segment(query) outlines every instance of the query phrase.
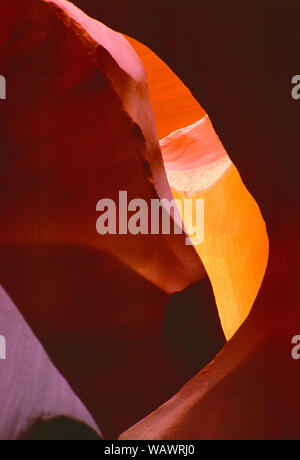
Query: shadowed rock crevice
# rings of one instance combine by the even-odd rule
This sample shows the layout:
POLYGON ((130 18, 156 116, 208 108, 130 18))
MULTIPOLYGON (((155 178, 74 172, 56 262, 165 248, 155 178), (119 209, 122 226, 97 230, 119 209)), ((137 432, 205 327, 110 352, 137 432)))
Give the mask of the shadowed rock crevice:
POLYGON ((123 431, 157 408, 177 391, 207 362, 219 351, 224 342, 210 285, 206 280, 184 292, 170 297, 106 252, 72 246, 37 245, 17 246, 0 246, 0 277, 3 285, 43 345, 55 365, 66 378, 98 423, 105 439, 114 439, 123 431))
POLYGON ((172 295, 167 308, 164 320, 164 330, 167 349, 170 354, 172 360, 177 363, 190 374, 195 374, 211 361, 226 343, 226 339, 224 335, 213 296, 211 285, 209 280, 205 279, 181 292, 172 295))
POLYGON ((27 435, 33 425, 42 420, 50 420, 63 417, 72 421, 73 426, 83 426, 85 430, 101 436, 98 426, 78 397, 55 367, 45 352, 41 344, 36 338, 17 308, 0 285, 0 328, 6 343, 6 360, 1 355, 0 366, 0 440, 12 440, 19 439, 27 435))
POLYGON ((60 440, 75 441, 80 440, 97 441, 102 440, 96 433, 84 424, 72 420, 65 417, 59 417, 48 421, 44 420, 37 421, 26 434, 18 439, 25 441, 40 440, 44 441, 51 440, 60 440))

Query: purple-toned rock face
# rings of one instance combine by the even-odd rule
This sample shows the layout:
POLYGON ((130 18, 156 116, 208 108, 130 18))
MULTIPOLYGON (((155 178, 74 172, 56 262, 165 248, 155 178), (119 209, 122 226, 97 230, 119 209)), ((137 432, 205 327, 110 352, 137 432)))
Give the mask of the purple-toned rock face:
MULTIPOLYGON (((195 361, 197 350, 183 344, 180 360, 169 350, 164 338, 164 321, 170 294, 186 289, 207 275, 194 247, 185 245, 186 235, 99 235, 96 231, 96 204, 102 199, 118 200, 119 191, 127 190, 129 200, 140 197, 147 203, 156 198, 171 198, 153 118, 143 66, 135 53, 124 37, 92 19, 65 0, 0 0, 0 64, 7 83, 7 98, 1 102, 0 123, 1 155, 0 214, 6 218, 0 229, 0 281, 44 347, 52 360, 94 417, 104 436, 113 438, 164 402, 194 374, 194 363, 189 364, 189 357, 195 361)), ((209 300, 212 316, 210 326, 195 321, 194 337, 199 341, 201 366, 225 343, 212 295, 209 300)), ((167 330, 170 337, 175 337, 172 327, 167 330)))
POLYGON ((76 433, 79 438, 85 439, 95 439, 100 436, 100 432, 95 422, 82 403, 72 390, 66 381, 56 369, 52 363, 41 345, 5 291, 0 287, 0 378, 0 440, 11 440, 38 437, 39 433, 48 425, 46 436, 50 438, 71 437, 76 433))

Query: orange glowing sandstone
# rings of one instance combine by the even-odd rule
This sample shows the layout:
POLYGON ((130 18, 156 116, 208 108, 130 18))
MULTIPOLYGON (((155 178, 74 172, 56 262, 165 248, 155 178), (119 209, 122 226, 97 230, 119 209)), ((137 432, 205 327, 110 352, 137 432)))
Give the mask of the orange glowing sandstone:
POLYGON ((265 224, 257 204, 244 185, 238 172, 228 156, 212 126, 208 117, 189 91, 164 62, 145 46, 130 38, 130 42, 143 62, 147 74, 152 105, 158 133, 161 139, 161 148, 169 182, 175 198, 205 198, 205 241, 199 245, 193 235, 190 236, 211 280, 223 329, 227 339, 231 338, 247 317, 252 307, 262 282, 268 259, 268 239, 265 224))

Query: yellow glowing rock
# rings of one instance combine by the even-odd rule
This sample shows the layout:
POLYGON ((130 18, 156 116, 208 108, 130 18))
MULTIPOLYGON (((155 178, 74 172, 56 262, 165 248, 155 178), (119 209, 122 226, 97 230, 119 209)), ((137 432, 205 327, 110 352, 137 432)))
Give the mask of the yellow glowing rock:
MULTIPOLYGON (((129 39, 142 61, 145 68, 148 80, 152 105, 158 133, 161 139, 160 143, 167 174, 174 198, 180 199, 189 198, 201 198, 205 199, 204 240, 200 246, 195 236, 189 235, 206 269, 212 284, 223 329, 227 339, 231 338, 247 317, 259 291, 268 261, 268 238, 265 224, 257 204, 244 185, 238 171, 232 163, 205 112, 185 86, 163 61, 148 48, 133 39, 129 39)), ((184 206, 182 200, 182 217, 188 231, 188 213, 184 213, 184 206)))
POLYGON ((211 280, 223 329, 227 339, 231 338, 249 314, 262 282, 268 259, 268 241, 265 224, 255 201, 245 187, 233 163, 215 185, 197 194, 187 195, 186 193, 173 190, 174 197, 180 199, 188 197, 205 199, 205 235, 203 244, 199 246, 191 234, 191 238, 211 280))

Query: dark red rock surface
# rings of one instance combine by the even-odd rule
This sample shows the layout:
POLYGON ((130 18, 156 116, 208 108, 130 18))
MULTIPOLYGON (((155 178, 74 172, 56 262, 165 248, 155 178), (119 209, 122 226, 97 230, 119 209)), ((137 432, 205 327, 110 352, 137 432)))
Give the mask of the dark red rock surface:
POLYGON ((211 118, 214 126, 232 160, 238 168, 246 185, 260 206, 268 227, 270 242, 270 259, 266 278, 249 319, 214 363, 166 406, 122 437, 129 439, 142 437, 165 438, 278 438, 299 438, 299 397, 298 392, 299 362, 291 359, 291 338, 300 331, 300 321, 297 279, 299 253, 298 156, 300 141, 298 130, 300 105, 291 98, 291 77, 299 72, 296 58, 300 32, 297 22, 299 2, 291 0, 276 3, 269 1, 227 1, 195 2, 191 0, 158 2, 145 0, 143 12, 136 0, 116 1, 108 5, 91 0, 75 0, 90 14, 101 18, 108 24, 144 43, 156 52, 182 79, 211 118), (147 10, 147 28, 142 20, 147 10))
MULTIPOLYGON (((207 275, 194 249, 185 245, 185 235, 108 236, 100 237, 96 232, 96 203, 103 198, 117 199, 119 190, 128 190, 128 198, 143 198, 149 203, 152 198, 171 196, 163 165, 152 114, 144 71, 139 59, 123 37, 88 17, 65 1, 27 0, 0 1, 0 67, 7 80, 7 99, 1 104, 0 123, 1 155, 0 212, 4 219, 0 229, 0 281, 46 350, 53 362, 68 381, 96 420, 106 438, 115 438, 124 430, 156 408, 178 390, 195 372, 193 367, 185 368, 165 343, 164 320, 170 294, 187 288, 207 275)), ((207 280, 201 302, 210 302, 213 327, 208 330, 200 323, 198 334, 202 366, 224 343, 213 297, 206 294, 207 280)), ((197 351, 183 345, 185 356, 197 356, 197 351)))
MULTIPOLYGON (((106 353, 113 338, 109 325, 116 316, 119 320, 116 335, 121 345, 116 358, 111 354, 101 378, 118 362, 149 369, 142 383, 150 385, 121 408, 133 411, 149 394, 149 408, 172 392, 187 376, 173 379, 174 388, 160 373, 172 375, 160 347, 153 360, 154 344, 160 343, 161 312, 167 301, 164 293, 136 275, 137 266, 141 272, 169 293, 185 287, 202 277, 193 255, 177 254, 177 241, 165 245, 154 241, 148 246, 142 242, 125 245, 117 240, 103 245, 126 264, 130 261, 133 274, 117 262, 103 260, 108 276, 104 278, 96 270, 98 262, 84 262, 84 256, 63 258, 61 246, 72 245, 94 247, 95 202, 103 196, 113 197, 111 182, 118 188, 127 186, 132 173, 138 171, 135 182, 130 182, 132 195, 152 197, 155 189, 145 180, 148 160, 156 187, 167 191, 165 179, 159 174, 161 161, 155 148, 152 156, 150 147, 153 131, 136 113, 123 113, 116 95, 119 80, 112 85, 98 66, 98 51, 102 62, 116 68, 105 50, 88 41, 94 59, 88 60, 86 52, 86 40, 67 18, 42 1, 0 1, 1 22, 6 17, 5 26, 0 28, 0 42, 8 44, 0 50, 1 73, 8 76, 14 91, 8 87, 8 97, 0 116, 0 134, 2 139, 0 213, 6 219, 0 230, 2 243, 12 243, 1 250, 9 262, 15 260, 15 246, 28 244, 30 256, 22 248, 19 266, 32 282, 23 281, 22 270, 15 284, 12 271, 3 269, 4 287, 19 300, 17 304, 69 380, 87 405, 97 411, 97 421, 106 421, 110 414, 121 410, 115 395, 121 390, 125 395, 134 394, 134 372, 130 378, 111 375, 106 387, 92 373, 102 347, 91 346, 101 338, 106 353), (111 308, 96 325, 92 334, 86 318, 101 303, 86 281, 80 291, 85 266, 93 267, 92 284, 99 286, 101 280, 108 291, 116 286, 109 272, 120 273, 120 290, 123 283, 144 306, 140 327, 129 330, 140 309, 127 300, 127 315, 116 304, 117 316, 111 308), (95 407, 97 390, 111 398, 104 413, 95 407), (44 245, 50 245, 51 258, 46 265, 47 278, 41 277, 44 245), (60 278, 59 290, 52 289, 42 280, 49 279, 50 269, 60 278), (91 103, 98 95, 111 109, 104 115, 91 103), (75 360, 67 365, 69 356, 81 356, 83 343, 86 347, 79 364, 90 368, 90 376, 75 360), (155 397, 153 391, 158 372, 165 387, 155 397), (146 356, 141 356, 141 336, 145 337, 149 334, 146 356), (76 285, 76 315, 68 295, 76 285), (121 155, 125 144, 133 154, 129 160, 121 155), (98 155, 109 150, 114 141, 116 156, 98 155), (156 306, 157 316, 152 312, 149 328, 149 303, 156 306), (192 267, 181 282, 179 275, 186 266, 192 267), (111 119, 118 127, 118 138, 111 130, 111 119), (149 272, 142 262, 150 257, 152 265, 149 272), (140 132, 136 125, 140 127, 146 142, 131 134, 140 132), (89 308, 87 292, 96 302, 89 308), (63 293, 68 301, 62 305, 59 301, 63 293), (98 327, 100 322, 105 325, 100 335, 98 327), (79 269, 77 282, 74 268, 77 264, 79 269), (94 152, 93 161, 88 161, 90 151, 94 152), (35 263, 34 251, 41 252, 35 263)), ((295 58, 299 41, 298 2, 287 0, 274 7, 274 2, 245 1, 179 2, 139 2, 135 0, 102 2, 94 0, 77 0, 77 4, 107 24, 145 43, 160 55, 183 80, 210 116, 223 143, 261 209, 268 226, 271 250, 267 275, 250 317, 214 362, 185 387, 165 406, 125 434, 122 438, 188 439, 299 438, 299 362, 291 359, 291 338, 300 331, 298 292, 299 217, 298 200, 299 105, 291 97, 291 77, 298 72, 295 58)), ((121 426, 135 422, 128 419, 111 423, 106 432, 116 434, 121 426)))

